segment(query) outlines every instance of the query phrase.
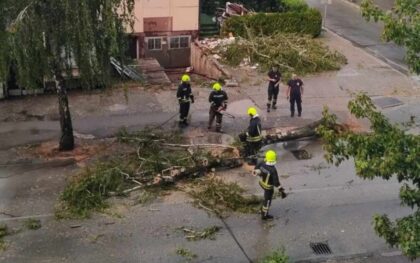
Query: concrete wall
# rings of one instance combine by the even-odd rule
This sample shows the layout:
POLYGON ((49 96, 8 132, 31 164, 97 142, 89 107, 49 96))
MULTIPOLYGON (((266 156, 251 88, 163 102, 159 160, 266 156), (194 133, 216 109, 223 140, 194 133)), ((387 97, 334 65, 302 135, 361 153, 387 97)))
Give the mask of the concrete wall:
MULTIPOLYGON (((153 18, 161 19, 162 18, 166 18, 171 21, 170 29, 166 31, 170 31, 199 30, 199 0, 136 0, 134 13, 135 17, 134 33, 141 33, 145 32, 145 27, 144 23, 145 19, 153 20, 153 18)), ((159 26, 160 22, 158 21, 155 23, 159 26)))
POLYGON ((231 74, 227 70, 223 68, 223 66, 210 56, 206 55, 203 49, 198 41, 191 44, 191 66, 194 67, 194 72, 212 79, 216 80, 220 78, 228 79, 231 78, 231 74))
POLYGON ((188 36, 191 42, 198 38, 199 22, 199 0, 136 0, 134 13, 135 17, 135 21, 133 37, 130 43, 130 55, 134 58, 140 59, 141 58, 152 57, 156 58, 163 67, 168 68, 186 67, 190 66, 190 47, 173 48, 169 45, 171 37, 182 36, 188 36), (155 37, 161 39, 161 48, 148 50, 148 39, 155 37))

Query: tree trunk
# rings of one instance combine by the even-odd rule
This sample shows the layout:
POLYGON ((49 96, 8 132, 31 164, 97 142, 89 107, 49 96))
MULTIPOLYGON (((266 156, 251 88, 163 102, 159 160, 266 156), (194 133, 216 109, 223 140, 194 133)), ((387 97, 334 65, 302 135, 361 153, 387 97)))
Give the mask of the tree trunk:
POLYGON ((74 149, 74 140, 72 124, 71 116, 69 107, 68 102, 68 98, 65 86, 64 85, 62 77, 56 75, 55 78, 56 86, 57 90, 60 120, 61 132, 61 136, 59 146, 59 151, 70 151, 74 149))
POLYGON ((286 141, 294 140, 306 137, 317 136, 316 129, 318 126, 322 124, 322 120, 319 120, 312 123, 302 127, 294 129, 295 130, 286 131, 286 132, 281 129, 275 129, 270 131, 265 134, 263 141, 263 145, 267 145, 286 141))

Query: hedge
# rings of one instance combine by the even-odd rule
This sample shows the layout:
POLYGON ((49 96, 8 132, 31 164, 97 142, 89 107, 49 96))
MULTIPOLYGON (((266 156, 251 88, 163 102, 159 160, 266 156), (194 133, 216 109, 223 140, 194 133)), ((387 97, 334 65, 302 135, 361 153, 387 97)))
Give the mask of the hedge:
POLYGON ((305 0, 282 0, 282 4, 285 11, 292 11, 299 12, 303 12, 309 9, 309 7, 305 0))
POLYGON ((320 35, 322 27, 322 16, 318 10, 311 8, 300 12, 295 11, 282 13, 260 13, 244 16, 236 16, 229 19, 223 24, 222 30, 222 34, 227 35, 232 31, 236 36, 247 37, 246 26, 255 34, 260 35, 271 35, 277 33, 296 33, 310 35, 315 38, 320 35))

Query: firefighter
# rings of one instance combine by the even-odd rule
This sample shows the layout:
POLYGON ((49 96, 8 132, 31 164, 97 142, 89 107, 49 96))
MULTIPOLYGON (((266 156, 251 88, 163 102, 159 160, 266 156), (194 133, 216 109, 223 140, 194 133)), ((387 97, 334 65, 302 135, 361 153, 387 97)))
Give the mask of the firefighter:
POLYGON ((251 106, 248 110, 248 114, 250 117, 250 123, 248 129, 246 133, 246 144, 245 149, 247 157, 248 156, 252 156, 256 155, 261 147, 262 142, 261 125, 261 120, 257 112, 256 108, 252 107, 251 106))
POLYGON ((278 109, 277 108, 276 103, 277 105, 277 98, 279 93, 279 89, 281 77, 281 74, 276 66, 273 66, 269 72, 268 75, 269 84, 268 87, 268 97, 267 108, 267 112, 270 112, 270 107, 274 110, 278 109))
POLYGON ((190 76, 186 74, 182 76, 181 83, 178 88, 177 92, 177 96, 180 107, 180 112, 179 110, 180 115, 179 124, 187 126, 188 124, 187 120, 191 103, 194 103, 194 96, 192 93, 190 82, 190 76))
POLYGON ((274 193, 274 188, 278 187, 282 198, 286 197, 284 190, 280 185, 278 174, 275 165, 277 160, 277 156, 275 151, 270 150, 266 152, 264 162, 259 163, 255 168, 254 172, 254 176, 261 176, 259 183, 264 191, 264 200, 261 209, 261 214, 262 220, 274 219, 269 213, 269 211, 274 193))
POLYGON ((296 74, 292 74, 292 79, 288 81, 287 99, 291 100, 290 101, 290 105, 291 117, 294 117, 295 109, 295 104, 297 104, 298 116, 301 117, 302 111, 302 98, 304 90, 304 85, 301 79, 298 78, 296 74))
POLYGON ((227 110, 227 105, 228 97, 225 91, 222 90, 222 86, 220 83, 216 82, 213 86, 213 90, 210 94, 209 98, 209 102, 211 103, 209 114, 209 118, 208 129, 210 130, 212 127, 213 122, 216 117, 216 132, 223 132, 222 129, 222 125, 223 111, 227 110))

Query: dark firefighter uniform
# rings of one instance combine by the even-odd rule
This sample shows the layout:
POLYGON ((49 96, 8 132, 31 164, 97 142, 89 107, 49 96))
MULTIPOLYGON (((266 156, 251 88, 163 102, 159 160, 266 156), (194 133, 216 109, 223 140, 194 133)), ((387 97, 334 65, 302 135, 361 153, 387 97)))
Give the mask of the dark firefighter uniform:
POLYGON ((270 219, 274 218, 269 214, 269 208, 270 208, 274 192, 274 187, 280 187, 280 184, 277 171, 275 167, 276 161, 276 153, 273 151, 267 151, 265 161, 260 163, 255 167, 257 173, 260 177, 259 185, 261 186, 264 191, 264 199, 263 204, 261 210, 261 215, 263 220, 270 219))
POLYGON ((300 117, 302 113, 302 100, 303 84, 302 80, 295 76, 290 80, 288 82, 289 97, 290 103, 290 107, 291 117, 294 117, 295 109, 295 104, 297 104, 298 116, 300 117))
POLYGON ((248 111, 248 115, 251 117, 249 125, 246 134, 246 155, 249 156, 253 156, 257 154, 261 147, 263 137, 261 132, 262 130, 261 124, 261 120, 259 117, 255 108, 249 108, 248 111))
POLYGON ((279 88, 281 76, 281 73, 275 68, 273 68, 268 74, 269 79, 268 92, 267 112, 270 112, 270 108, 272 107, 272 109, 277 109, 276 105, 279 92, 279 88))
POLYGON ((183 81, 187 79, 184 75, 182 83, 179 86, 177 92, 177 96, 180 107, 180 112, 179 110, 180 116, 180 124, 188 125, 188 124, 187 120, 190 108, 190 104, 195 102, 194 101, 194 95, 193 97, 191 86, 189 82, 189 78, 188 76, 188 81, 183 81))
POLYGON ((222 132, 222 120, 223 116, 222 111, 226 110, 227 109, 227 105, 228 97, 225 91, 222 90, 222 86, 218 83, 217 83, 213 85, 213 90, 210 94, 209 97, 209 101, 211 104, 209 114, 209 118, 208 129, 211 129, 214 119, 216 119, 216 131, 218 132, 222 132))

